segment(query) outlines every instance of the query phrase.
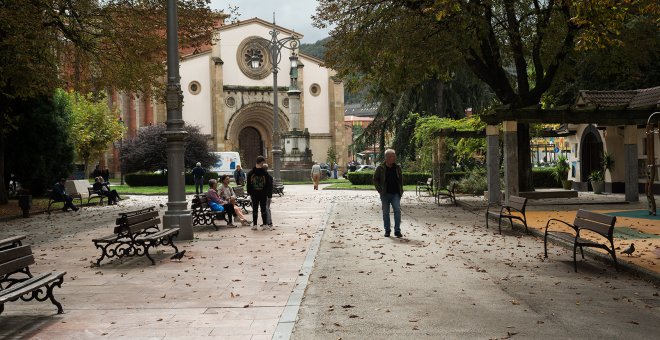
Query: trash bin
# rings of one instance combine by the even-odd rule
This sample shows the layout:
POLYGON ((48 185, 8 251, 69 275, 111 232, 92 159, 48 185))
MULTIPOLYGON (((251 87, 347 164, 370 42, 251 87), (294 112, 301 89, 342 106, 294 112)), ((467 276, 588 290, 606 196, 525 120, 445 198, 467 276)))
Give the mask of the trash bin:
POLYGON ((25 218, 29 217, 29 211, 31 207, 32 203, 32 195, 20 195, 18 201, 19 205, 23 212, 23 217, 25 218))

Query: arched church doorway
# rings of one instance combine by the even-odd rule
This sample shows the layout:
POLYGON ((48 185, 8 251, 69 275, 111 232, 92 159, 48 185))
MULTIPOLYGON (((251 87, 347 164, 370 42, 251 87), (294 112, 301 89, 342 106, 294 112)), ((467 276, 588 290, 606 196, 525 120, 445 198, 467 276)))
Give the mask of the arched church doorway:
POLYGON ((242 158, 241 162, 246 172, 253 168, 256 162, 256 157, 263 154, 264 144, 261 135, 257 129, 252 127, 246 127, 241 130, 239 134, 239 145, 240 153, 242 158))
POLYGON ((598 134, 598 130, 591 126, 589 126, 585 131, 582 137, 580 158, 581 170, 580 177, 582 181, 588 181, 589 174, 593 171, 602 169, 600 165, 600 160, 603 153, 603 144, 598 134))

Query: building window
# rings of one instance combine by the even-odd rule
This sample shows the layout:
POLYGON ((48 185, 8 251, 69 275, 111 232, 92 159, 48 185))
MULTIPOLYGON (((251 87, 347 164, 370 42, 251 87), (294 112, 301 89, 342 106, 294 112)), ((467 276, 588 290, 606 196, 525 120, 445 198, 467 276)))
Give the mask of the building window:
POLYGON ((284 98, 282 104, 285 108, 288 108, 289 106, 289 98, 284 98))
POLYGON ((252 36, 243 40, 238 47, 236 57, 239 68, 243 74, 252 79, 258 80, 266 78, 271 72, 270 53, 269 55, 268 43, 261 38, 256 36, 252 36), (255 69, 250 66, 252 58, 256 58, 259 62, 259 67, 255 69))
POLYGON ((318 96, 321 92, 321 87, 317 84, 315 83, 310 86, 309 90, 313 97, 314 96, 318 96))
POLYGON ((235 98, 233 97, 228 97, 226 100, 226 105, 229 107, 234 107, 235 103, 235 98))
POLYGON ((200 83, 196 81, 193 81, 189 83, 188 89, 191 94, 196 95, 200 93, 201 91, 201 85, 200 83))

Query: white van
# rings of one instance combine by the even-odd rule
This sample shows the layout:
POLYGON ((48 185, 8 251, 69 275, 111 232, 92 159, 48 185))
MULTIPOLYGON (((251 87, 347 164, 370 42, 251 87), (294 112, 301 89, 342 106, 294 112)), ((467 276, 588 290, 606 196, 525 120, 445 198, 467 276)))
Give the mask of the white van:
POLYGON ((216 172, 220 175, 229 175, 233 177, 234 169, 235 171, 237 164, 242 166, 239 153, 237 152, 212 152, 218 159, 215 165, 210 168, 210 171, 216 172))

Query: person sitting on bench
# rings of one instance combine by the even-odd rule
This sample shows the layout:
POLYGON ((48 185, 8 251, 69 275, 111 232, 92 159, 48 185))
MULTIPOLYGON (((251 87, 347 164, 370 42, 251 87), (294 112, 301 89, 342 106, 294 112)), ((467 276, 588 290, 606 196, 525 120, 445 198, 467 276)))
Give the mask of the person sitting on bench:
POLYGON ((250 222, 246 220, 240 208, 237 204, 236 199, 236 195, 233 189, 229 185, 231 177, 228 175, 222 175, 221 180, 222 184, 218 190, 220 199, 223 203, 223 206, 228 215, 229 220, 231 225, 232 215, 238 217, 243 225, 245 226, 250 224, 250 222))
POLYGON ((64 211, 68 211, 69 208, 74 211, 78 211, 78 208, 71 202, 73 201, 72 197, 67 194, 65 190, 65 186, 66 180, 65 178, 61 178, 59 182, 55 183, 53 187, 53 200, 58 201, 64 202, 64 207, 61 209, 64 211))
POLYGON ((104 181, 103 177, 100 176, 95 178, 95 182, 93 185, 93 189, 100 195, 108 197, 108 205, 116 205, 120 199, 118 194, 116 190, 109 188, 108 183, 104 181))
MULTIPOLYGON (((217 189, 217 180, 211 178, 208 183, 209 183, 209 189, 207 192, 206 196, 208 200, 207 203, 212 211, 221 212, 225 211, 224 205, 219 196, 217 189)), ((228 222, 228 226, 234 226, 231 222, 232 214, 228 214, 229 218, 228 222)))

